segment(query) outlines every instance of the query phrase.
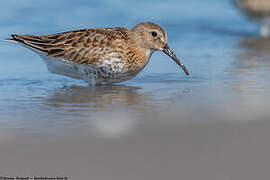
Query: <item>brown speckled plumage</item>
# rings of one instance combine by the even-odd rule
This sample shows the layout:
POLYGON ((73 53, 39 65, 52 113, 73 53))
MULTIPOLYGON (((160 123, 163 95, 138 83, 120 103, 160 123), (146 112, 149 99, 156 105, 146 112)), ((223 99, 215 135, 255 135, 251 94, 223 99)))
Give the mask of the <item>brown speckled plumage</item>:
POLYGON ((108 57, 113 53, 118 53, 119 58, 123 53, 123 48, 127 46, 129 37, 129 30, 122 28, 114 28, 110 29, 87 29, 76 31, 72 31, 61 33, 49 35, 42 36, 24 35, 11 35, 14 39, 32 47, 47 53, 47 55, 56 58, 62 58, 81 64, 86 63, 84 64, 98 65, 100 60, 108 57))
MULTIPOLYGON (((33 50, 36 50, 43 53, 48 57, 57 60, 65 60, 75 64, 74 71, 81 68, 78 68, 77 64, 90 67, 90 70, 82 70, 89 76, 94 76, 95 81, 99 83, 106 82, 118 82, 127 80, 133 77, 142 70, 148 62, 152 52, 158 50, 162 51, 167 42, 167 37, 165 32, 157 25, 149 22, 145 22, 137 25, 131 30, 124 28, 104 28, 86 29, 48 35, 11 35, 13 38, 8 40, 20 42, 33 50), (150 34, 154 31, 158 33, 157 38, 150 34)), ((170 56, 175 60, 176 56, 172 52, 167 50, 165 53, 171 53, 170 56)))

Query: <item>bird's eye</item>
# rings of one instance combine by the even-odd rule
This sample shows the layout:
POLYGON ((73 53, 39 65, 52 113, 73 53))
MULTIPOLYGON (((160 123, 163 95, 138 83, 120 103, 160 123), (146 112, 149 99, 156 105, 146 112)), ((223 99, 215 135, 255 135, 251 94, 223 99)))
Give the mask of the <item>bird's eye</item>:
POLYGON ((157 36, 157 32, 155 31, 154 31, 151 33, 153 37, 156 37, 157 36))

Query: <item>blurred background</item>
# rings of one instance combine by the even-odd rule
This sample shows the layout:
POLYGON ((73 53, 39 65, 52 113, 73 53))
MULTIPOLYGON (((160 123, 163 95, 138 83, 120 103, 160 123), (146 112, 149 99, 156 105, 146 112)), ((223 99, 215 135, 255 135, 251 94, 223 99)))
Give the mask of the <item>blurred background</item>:
MULTIPOLYGON (((143 179, 228 180, 243 180, 268 179, 270 162, 269 153, 270 121, 269 102, 270 78, 270 38, 260 36, 261 17, 267 19, 267 13, 263 12, 263 16, 255 10, 250 12, 248 6, 240 1, 236 3, 231 0, 176 0, 164 1, 150 0, 146 1, 116 0, 101 1, 81 0, 44 1, 28 0, 11 0, 1 2, 0 11, 0 37, 5 38, 12 34, 46 34, 93 27, 123 27, 132 28, 135 24, 145 21, 151 21, 160 25, 167 32, 169 45, 183 61, 192 76, 186 77, 180 68, 164 54, 157 52, 153 54, 149 64, 138 76, 129 81, 111 86, 90 87, 82 81, 48 73, 44 63, 37 55, 19 45, 1 41, 0 47, 0 176, 66 176, 70 179, 121 180, 143 179)), ((257 0, 255 7, 268 7, 260 3, 270 4, 268 0, 257 0)))

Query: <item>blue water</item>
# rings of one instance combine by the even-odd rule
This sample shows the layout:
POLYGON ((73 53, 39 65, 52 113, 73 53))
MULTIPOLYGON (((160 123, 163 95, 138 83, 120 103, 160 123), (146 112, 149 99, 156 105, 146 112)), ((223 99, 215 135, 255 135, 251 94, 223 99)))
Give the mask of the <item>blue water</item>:
MULTIPOLYGON (((164 54, 157 52, 152 55, 150 62, 142 72, 132 80, 111 86, 90 87, 82 81, 49 73, 39 56, 17 44, 0 41, 0 139, 6 137, 11 138, 15 136, 32 138, 37 136, 39 143, 43 136, 52 139, 69 134, 71 139, 83 131, 84 140, 79 138, 83 144, 75 146, 95 144, 96 153, 102 151, 109 156, 113 148, 109 143, 120 142, 119 151, 130 157, 133 162, 137 159, 132 152, 121 149, 127 147, 131 148, 129 140, 137 140, 141 148, 148 147, 148 153, 156 150, 156 146, 147 146, 142 139, 151 136, 156 145, 166 146, 173 157, 182 156, 185 160, 185 164, 180 160, 168 167, 167 173, 179 177, 178 172, 182 172, 184 179, 231 179, 247 179, 255 176, 245 176, 241 173, 255 168, 257 174, 266 175, 268 171, 261 172, 261 166, 248 166, 237 173, 228 164, 246 167, 237 158, 226 161, 227 157, 240 157, 228 152, 236 147, 229 143, 235 139, 241 144, 243 137, 247 143, 251 139, 245 139, 261 132, 257 127, 264 127, 263 132, 268 132, 270 128, 268 121, 270 117, 269 108, 270 73, 270 39, 258 37, 258 26, 244 18, 232 4, 230 0, 178 0, 164 1, 150 0, 146 1, 118 0, 111 1, 67 0, 60 1, 52 0, 41 1, 31 0, 12 0, 0 2, 0 37, 5 38, 12 34, 46 34, 93 27, 125 27, 132 28, 135 24, 145 21, 151 21, 160 25, 168 33, 168 43, 172 49, 183 61, 192 76, 186 76, 178 66, 164 54), (201 149, 199 157, 195 149, 185 150, 186 156, 179 151, 175 151, 171 145, 179 143, 184 148, 189 142, 199 149, 204 147, 199 139, 204 137, 209 140, 210 154, 201 149), (197 173, 197 176, 190 174, 185 169, 172 171, 172 167, 188 167, 189 160, 183 157, 190 157, 192 163, 203 165, 195 167, 196 172, 203 172, 208 156, 210 164, 205 174, 197 173), (211 168, 224 164, 223 169, 235 176, 225 176, 221 168, 215 172, 218 176, 211 176, 211 168), (219 142, 227 143, 226 149, 217 149, 219 142), (214 157, 215 152, 224 153, 220 161, 214 157), (106 142, 101 141, 95 137, 106 138, 106 142), (107 151, 103 149, 102 143, 106 144, 107 151), (197 155, 199 159, 191 159, 197 155), (224 132, 224 136, 218 132, 224 132), (157 135, 152 137, 151 133, 157 135)), ((137 170, 144 175, 141 179, 157 179, 152 170, 159 170, 154 161, 147 161, 146 169, 153 166, 149 171, 137 170)), ((106 175, 109 171, 103 163, 115 164, 104 159, 95 161, 106 175)), ((74 174, 69 176, 75 177, 81 173, 83 178, 87 172, 72 166, 62 166, 73 169, 74 174)), ((126 170, 122 179, 138 179, 126 170)), ((166 159, 167 155, 165 150, 152 157, 166 159)), ((95 156, 90 147, 88 152, 81 152, 82 156, 87 157, 95 156)), ((41 166, 36 172, 55 174, 53 169, 41 170, 41 166)), ((108 177, 91 171, 96 180, 108 177)), ((117 164, 111 172, 120 172, 116 168, 125 168, 123 164, 117 164)), ((267 144, 266 140, 255 146, 262 148, 267 144)), ((143 167, 144 162, 140 161, 133 168, 143 167)), ((262 133, 260 137, 267 139, 270 133, 262 133)), ((5 168, 6 172, 13 174, 18 172, 5 168)), ((251 157, 260 151, 246 153, 251 157)), ((114 176, 109 179, 119 179, 123 176, 114 176)), ((29 175, 29 170, 19 171, 29 175)), ((103 158, 102 153, 98 153, 97 157, 103 158)), ((245 152, 244 146, 238 153, 245 152)), ((68 162, 57 161, 58 165, 68 162)), ((78 164, 88 164, 82 160, 78 164)), ((142 158, 144 151, 139 151, 142 158)), ((22 154, 15 157, 21 159, 22 154)), ((14 169, 19 168, 19 163, 14 169)), ((27 164, 29 168, 34 166, 27 164)), ((252 159, 246 160, 251 163, 252 159)))
MULTIPOLYGON (((19 45, 2 41, 0 48, 0 84, 1 88, 0 101, 0 123, 2 128, 32 128, 44 129, 44 126, 62 127, 65 122, 71 126, 84 126, 85 122, 94 120, 93 113, 108 113, 125 109, 134 113, 138 117, 142 113, 137 111, 136 106, 154 109, 158 107, 173 108, 175 102, 181 110, 183 98, 192 103, 191 110, 195 104, 218 107, 223 104, 223 100, 215 102, 209 99, 232 99, 229 103, 237 102, 236 98, 252 96, 265 96, 269 89, 269 51, 270 43, 269 39, 263 39, 257 36, 258 27, 243 17, 237 10, 230 1, 224 1, 208 0, 203 2, 196 0, 173 1, 167 2, 145 1, 123 1, 103 2, 73 1, 42 1, 38 3, 34 1, 7 1, 1 6, 0 27, 0 37, 8 37, 11 33, 24 34, 46 34, 70 30, 94 27, 108 27, 121 26, 130 28, 141 21, 152 21, 163 27, 168 35, 168 42, 171 47, 184 62, 192 76, 185 76, 182 70, 164 54, 157 52, 152 56, 149 64, 138 76, 131 80, 111 87, 89 87, 82 81, 48 73, 44 62, 35 54, 19 45), (202 97, 208 97, 204 102, 202 97)), ((223 111, 217 107, 216 111, 223 111)), ((265 102, 261 102, 264 108, 265 102)))

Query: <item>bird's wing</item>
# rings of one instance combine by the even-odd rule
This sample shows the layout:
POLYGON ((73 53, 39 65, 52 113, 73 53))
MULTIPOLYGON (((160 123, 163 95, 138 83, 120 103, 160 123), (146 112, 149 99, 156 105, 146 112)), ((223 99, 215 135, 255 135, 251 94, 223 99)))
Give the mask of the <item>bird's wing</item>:
POLYGON ((10 35, 13 37, 10 39, 6 39, 9 40, 16 41, 24 44, 25 45, 38 50, 46 53, 46 55, 51 57, 68 60, 82 64, 82 63, 93 64, 93 65, 99 61, 101 57, 105 57, 113 53, 117 53, 121 52, 121 46, 127 44, 129 36, 129 30, 124 28, 101 28, 97 29, 87 29, 75 31, 71 31, 62 33, 47 35, 36 36, 34 35, 10 35))

